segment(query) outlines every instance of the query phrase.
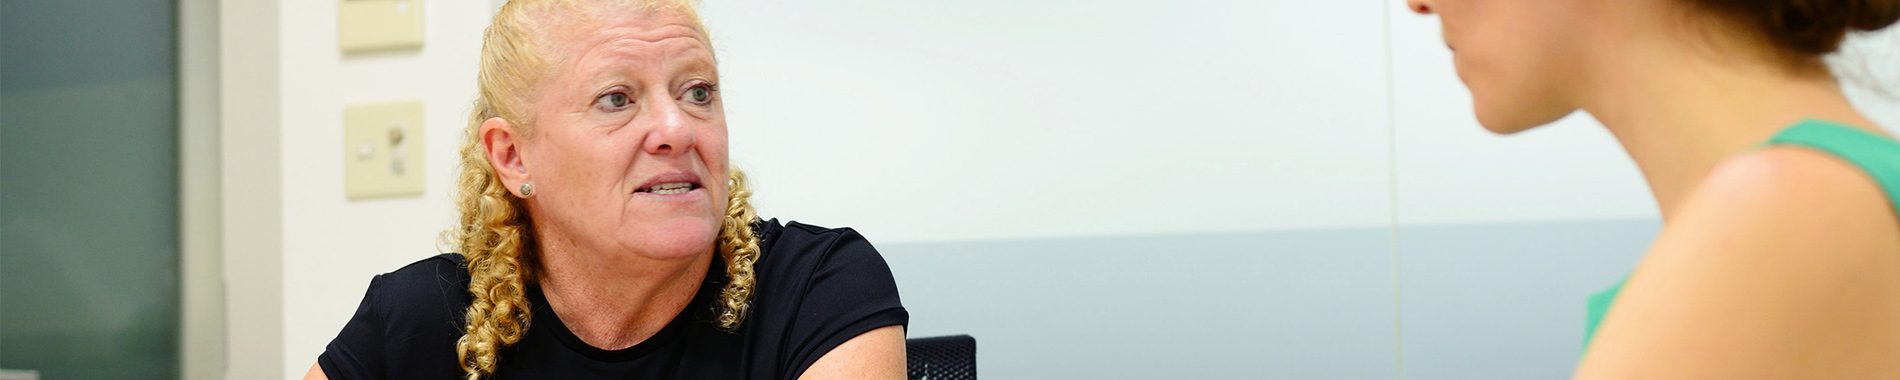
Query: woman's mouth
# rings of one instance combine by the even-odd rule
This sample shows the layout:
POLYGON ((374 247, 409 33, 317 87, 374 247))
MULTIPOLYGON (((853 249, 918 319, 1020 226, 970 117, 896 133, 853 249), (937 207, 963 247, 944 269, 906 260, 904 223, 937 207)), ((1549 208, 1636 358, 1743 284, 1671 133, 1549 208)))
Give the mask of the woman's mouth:
POLYGON ((648 179, 633 191, 635 194, 644 193, 659 196, 664 196, 684 194, 703 188, 700 176, 687 172, 676 172, 652 177, 648 179))
POLYGON ((668 182, 644 188, 638 189, 634 192, 639 193, 644 192, 662 195, 679 194, 688 192, 700 187, 696 184, 688 182, 668 182))

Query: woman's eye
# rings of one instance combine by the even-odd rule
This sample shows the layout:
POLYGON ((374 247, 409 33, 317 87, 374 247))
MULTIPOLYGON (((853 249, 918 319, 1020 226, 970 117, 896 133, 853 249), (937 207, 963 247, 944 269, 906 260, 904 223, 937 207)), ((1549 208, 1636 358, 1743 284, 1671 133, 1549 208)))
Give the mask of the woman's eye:
POLYGON ((630 96, 623 92, 616 92, 604 95, 596 99, 596 105, 609 109, 619 109, 631 104, 632 100, 630 96))
POLYGON ((690 88, 687 92, 685 97, 692 102, 702 104, 709 102, 711 99, 713 89, 709 86, 705 85, 701 85, 690 88))

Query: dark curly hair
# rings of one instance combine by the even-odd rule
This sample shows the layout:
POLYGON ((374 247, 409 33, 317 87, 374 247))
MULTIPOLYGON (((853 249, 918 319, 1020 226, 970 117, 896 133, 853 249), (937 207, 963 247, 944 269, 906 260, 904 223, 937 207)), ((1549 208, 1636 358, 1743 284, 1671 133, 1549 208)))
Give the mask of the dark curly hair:
POLYGON ((1806 58, 1819 57, 1836 51, 1847 34, 1854 31, 1874 31, 1890 26, 1900 19, 1900 0, 1690 0, 1697 6, 1729 17, 1757 31, 1779 50, 1792 56, 1806 58))

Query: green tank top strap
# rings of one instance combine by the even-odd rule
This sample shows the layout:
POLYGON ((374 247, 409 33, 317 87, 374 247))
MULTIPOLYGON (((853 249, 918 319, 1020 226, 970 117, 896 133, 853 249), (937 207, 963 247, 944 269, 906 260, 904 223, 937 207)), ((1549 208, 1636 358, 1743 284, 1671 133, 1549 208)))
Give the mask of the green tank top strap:
POLYGON ((1608 310, 1614 302, 1627 279, 1620 280, 1614 285, 1591 295, 1587 301, 1586 327, 1583 345, 1587 351, 1596 332, 1608 310))
POLYGON ((1889 207, 1900 215, 1900 142, 1865 130, 1827 121, 1808 119, 1784 130, 1766 142, 1764 146, 1785 145, 1796 145, 1824 151, 1852 163, 1873 178, 1884 191, 1889 201, 1889 207))
MULTIPOLYGON (((1807 119, 1788 127, 1757 147, 1764 148, 1780 145, 1800 146, 1822 151, 1840 158, 1856 166, 1877 182, 1887 196, 1888 206, 1900 216, 1900 143, 1890 138, 1861 129, 1837 123, 1816 119, 1807 119)), ((1616 285, 1592 295, 1588 299, 1584 346, 1587 350, 1603 318, 1620 293, 1625 281, 1619 281, 1616 285)))

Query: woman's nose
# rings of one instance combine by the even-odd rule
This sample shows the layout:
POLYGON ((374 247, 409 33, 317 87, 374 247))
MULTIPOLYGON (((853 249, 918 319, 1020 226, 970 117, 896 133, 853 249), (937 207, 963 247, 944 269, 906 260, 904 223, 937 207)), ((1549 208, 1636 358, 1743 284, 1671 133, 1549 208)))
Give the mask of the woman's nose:
POLYGON ((642 149, 649 154, 656 155, 671 155, 683 153, 695 144, 695 138, 693 121, 679 105, 672 101, 651 102, 657 109, 650 113, 654 118, 652 122, 652 128, 647 131, 642 149))
POLYGON ((1428 15, 1433 13, 1433 10, 1429 0, 1406 0, 1408 7, 1414 12, 1423 15, 1428 15))

